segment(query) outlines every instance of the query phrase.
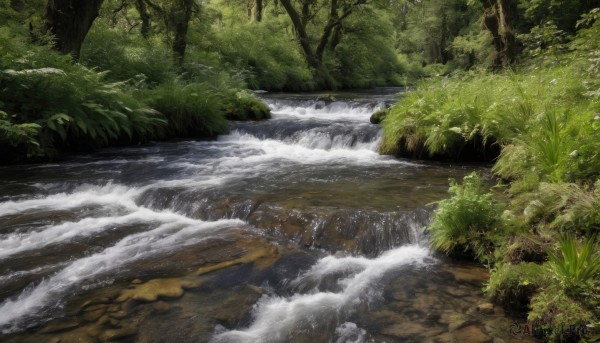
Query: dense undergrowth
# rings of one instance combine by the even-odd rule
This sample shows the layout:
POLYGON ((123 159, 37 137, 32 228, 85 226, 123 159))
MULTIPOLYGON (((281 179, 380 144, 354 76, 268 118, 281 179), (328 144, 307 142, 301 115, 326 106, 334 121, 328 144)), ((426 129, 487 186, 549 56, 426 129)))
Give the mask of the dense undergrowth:
MULTIPOLYGON (((440 202, 429 230, 433 247, 454 256, 466 256, 482 262, 491 269, 491 277, 485 289, 488 295, 514 314, 521 314, 541 328, 541 335, 552 340, 594 341, 599 338, 600 312, 600 166, 600 67, 599 51, 600 21, 596 21, 571 38, 541 52, 536 49, 536 59, 514 70, 500 73, 468 72, 424 82, 393 106, 382 122, 384 133, 381 149, 383 153, 414 157, 456 161, 481 160, 494 162, 492 170, 498 183, 492 191, 483 185, 477 174, 466 176, 461 185, 453 180, 450 189, 450 198, 440 202), (574 333, 568 329, 572 326, 579 329, 574 333)), ((594 10, 588 17, 599 15, 594 10)))
POLYGON ((240 78, 227 72, 188 62, 178 70, 173 64, 166 49, 151 42, 122 42, 126 37, 107 29, 92 32, 90 39, 83 49, 80 63, 75 63, 69 56, 58 53, 47 46, 29 43, 24 37, 8 28, 2 28, 0 35, 0 163, 53 160, 63 151, 87 151, 110 145, 131 144, 169 138, 213 138, 228 131, 227 119, 246 120, 260 120, 271 116, 268 107, 249 92, 243 91, 245 84, 240 78))

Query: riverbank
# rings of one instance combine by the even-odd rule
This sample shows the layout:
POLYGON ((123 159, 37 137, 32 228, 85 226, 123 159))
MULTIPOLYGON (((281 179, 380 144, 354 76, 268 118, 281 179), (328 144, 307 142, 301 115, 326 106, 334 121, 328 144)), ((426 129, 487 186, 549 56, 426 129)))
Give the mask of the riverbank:
POLYGON ((384 132, 380 149, 382 153, 416 158, 449 161, 492 161, 497 184, 492 190, 483 186, 476 173, 453 183, 450 189, 451 198, 440 202, 430 228, 433 247, 450 255, 472 258, 487 265, 491 273, 485 292, 510 312, 523 314, 552 340, 567 339, 564 328, 573 326, 580 329, 568 339, 597 339, 600 320, 600 246, 596 238, 600 232, 600 125, 598 92, 600 88, 597 59, 593 58, 597 43, 584 38, 600 30, 597 22, 593 27, 581 30, 571 44, 569 53, 545 55, 515 71, 492 74, 485 72, 464 73, 425 82, 393 106, 382 121, 384 132))
POLYGON ((0 164, 32 162, 47 162, 57 159, 65 152, 85 153, 109 146, 124 146, 177 138, 189 138, 212 139, 229 131, 228 120, 262 120, 270 117, 269 107, 245 89, 243 80, 223 71, 218 71, 196 64, 187 64, 176 73, 170 60, 156 61, 157 65, 133 65, 126 80, 122 75, 107 79, 108 72, 87 67, 47 47, 29 43, 24 37, 14 36, 8 28, 0 28, 0 99, 0 164))

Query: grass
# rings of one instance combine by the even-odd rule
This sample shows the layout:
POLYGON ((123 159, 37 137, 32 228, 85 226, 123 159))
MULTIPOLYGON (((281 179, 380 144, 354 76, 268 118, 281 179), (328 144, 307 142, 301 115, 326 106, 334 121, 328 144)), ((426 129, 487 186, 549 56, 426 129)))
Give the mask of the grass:
POLYGON ((590 290, 593 282, 600 272, 600 255, 594 250, 596 243, 596 236, 586 239, 578 248, 575 238, 571 235, 562 235, 559 242, 560 247, 559 252, 553 252, 549 254, 549 266, 554 275, 559 281, 565 291, 573 293, 590 290))
POLYGON ((149 90, 143 91, 142 94, 148 104, 166 117, 168 124, 166 131, 168 137, 185 137, 212 138, 220 134, 228 133, 228 125, 222 110, 221 93, 215 90, 207 83, 186 83, 178 79, 176 79, 149 90))
POLYGON ((398 102, 382 122, 384 132, 380 150, 384 153, 410 157, 455 161, 486 160, 493 163, 492 170, 504 194, 490 194, 475 181, 465 179, 462 186, 452 182, 450 189, 450 198, 440 202, 431 227, 431 245, 444 253, 465 252, 493 269, 486 291, 492 299, 503 304, 508 311, 528 314, 529 320, 544 320, 549 340, 561 339, 559 327, 600 323, 600 261, 597 238, 600 230, 600 80, 597 37, 600 33, 600 20, 593 25, 580 31, 562 55, 552 55, 552 64, 532 63, 528 67, 496 74, 471 72, 426 81, 398 102), (506 203, 493 206, 500 196, 506 203), (495 148, 498 154, 492 154, 491 148, 495 148))

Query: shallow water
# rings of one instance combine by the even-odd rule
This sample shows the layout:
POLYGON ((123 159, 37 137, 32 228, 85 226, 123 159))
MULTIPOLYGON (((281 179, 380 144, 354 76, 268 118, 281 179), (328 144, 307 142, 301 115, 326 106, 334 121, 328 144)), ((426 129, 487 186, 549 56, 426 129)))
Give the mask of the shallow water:
POLYGON ((476 307, 485 301, 479 289, 487 277, 483 268, 449 261, 430 253, 422 229, 431 218, 432 202, 446 197, 449 178, 459 178, 474 169, 485 171, 483 167, 425 164, 377 154, 381 127, 369 123, 370 114, 394 100, 401 89, 391 89, 335 95, 338 101, 317 101, 317 95, 274 94, 263 97, 273 110, 273 119, 258 123, 233 123, 231 133, 213 141, 175 141, 128 148, 108 149, 91 155, 71 157, 57 164, 0 167, 0 330, 7 341, 89 342, 119 340, 137 342, 283 342, 462 341, 494 341, 516 339, 508 334, 510 322, 498 307, 483 314, 476 307))

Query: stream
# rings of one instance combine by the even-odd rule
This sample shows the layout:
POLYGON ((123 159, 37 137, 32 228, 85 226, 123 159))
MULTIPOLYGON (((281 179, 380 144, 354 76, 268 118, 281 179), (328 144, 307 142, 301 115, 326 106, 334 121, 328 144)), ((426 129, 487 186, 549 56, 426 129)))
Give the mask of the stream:
POLYGON ((319 101, 316 94, 265 94, 262 99, 272 108, 273 118, 262 122, 231 123, 231 132, 214 141, 181 140, 123 148, 106 149, 93 154, 74 156, 55 164, 0 167, 0 341, 7 342, 483 342, 534 341, 532 337, 510 334, 514 319, 505 316, 502 308, 489 304, 481 290, 488 277, 486 270, 475 264, 451 260, 430 251, 423 228, 431 219, 434 201, 447 197, 449 178, 458 179, 481 166, 453 166, 404 160, 378 154, 381 126, 368 123, 371 113, 396 101, 401 88, 380 88, 368 91, 335 94, 335 101, 319 101))

